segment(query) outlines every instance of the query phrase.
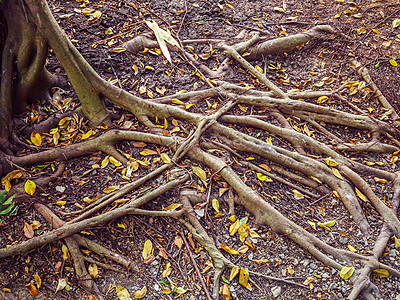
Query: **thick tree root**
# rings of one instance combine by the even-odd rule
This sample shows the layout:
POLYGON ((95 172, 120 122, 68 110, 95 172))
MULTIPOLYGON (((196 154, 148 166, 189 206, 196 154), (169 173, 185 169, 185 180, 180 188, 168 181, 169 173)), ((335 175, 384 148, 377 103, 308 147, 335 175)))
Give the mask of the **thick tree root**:
MULTIPOLYGON (((340 93, 342 87, 332 91, 286 93, 254 68, 246 59, 256 59, 265 54, 288 52, 312 39, 323 38, 335 32, 330 26, 317 26, 304 33, 268 41, 256 34, 251 34, 245 41, 236 39, 231 43, 217 40, 217 47, 226 51, 225 65, 232 56, 271 91, 249 90, 220 80, 215 87, 204 77, 210 88, 204 90, 150 100, 141 99, 103 80, 84 59, 56 23, 45 1, 25 0, 27 15, 41 35, 34 34, 35 39, 22 41, 28 49, 16 52, 7 40, 4 47, 15 51, 3 51, 2 69, 8 73, 1 76, 0 119, 0 143, 8 141, 11 135, 11 111, 20 108, 35 79, 50 81, 49 75, 43 67, 47 45, 51 46, 64 68, 81 102, 81 113, 94 125, 109 121, 109 114, 101 98, 106 97, 114 104, 131 112, 140 122, 155 133, 117 130, 110 130, 84 142, 16 157, 0 147, 0 176, 16 168, 22 168, 45 162, 62 161, 99 151, 106 153, 127 164, 128 160, 116 150, 115 145, 124 140, 136 140, 165 146, 176 152, 171 163, 161 166, 140 179, 88 206, 72 221, 65 223, 44 206, 36 202, 35 207, 55 229, 49 232, 19 244, 0 249, 0 258, 24 253, 41 246, 61 239, 65 240, 73 256, 78 278, 88 290, 93 286, 84 265, 84 259, 78 247, 85 247, 126 267, 131 268, 129 261, 80 235, 82 230, 131 214, 174 217, 180 220, 208 252, 215 262, 213 297, 218 298, 220 278, 225 268, 235 266, 221 252, 197 219, 190 203, 191 195, 182 193, 183 210, 177 211, 151 211, 140 209, 142 205, 189 180, 189 174, 180 174, 149 193, 132 199, 124 205, 113 210, 94 215, 119 198, 173 167, 186 156, 213 169, 212 178, 218 174, 232 187, 228 193, 230 214, 234 211, 234 202, 243 206, 254 215, 258 223, 270 226, 275 232, 285 235, 328 266, 339 269, 344 265, 361 265, 353 277, 354 286, 349 298, 355 300, 360 293, 369 300, 375 288, 368 277, 374 269, 384 269, 394 276, 400 277, 400 272, 377 261, 390 237, 400 233, 400 222, 396 215, 399 198, 399 180, 397 174, 353 161, 341 152, 367 151, 371 153, 391 153, 400 150, 400 142, 395 138, 400 132, 397 127, 364 113, 353 104, 347 103, 351 111, 344 111, 319 104, 296 100, 327 96, 344 101, 340 93), (246 185, 231 165, 217 155, 225 155, 225 151, 231 154, 234 162, 242 168, 247 166, 293 188, 299 183, 303 185, 298 190, 318 201, 331 192, 341 200, 365 236, 369 234, 370 227, 357 197, 356 188, 363 193, 386 223, 383 227, 371 257, 332 247, 284 216, 255 190, 246 185), (190 123, 197 128, 186 137, 168 136, 152 122, 156 118, 173 118, 190 123), (372 175, 393 182, 395 189, 391 210, 375 193, 360 174, 372 175), (222 100, 217 110, 209 115, 191 112, 169 102, 175 98, 194 104, 209 97, 217 97, 222 100), (353 145, 323 126, 327 124, 371 132, 373 137, 366 142, 353 145), (288 142, 288 148, 276 146, 238 130, 239 126, 256 128, 288 142), (13 66, 11 62, 18 58, 18 72, 25 75, 19 84, 18 103, 14 106, 11 89, 13 66), (273 164, 271 170, 267 171, 245 160, 240 152, 254 155, 273 164), (296 131, 288 116, 307 122, 314 128, 314 135, 296 131), (234 115, 235 104, 251 106, 251 114, 234 115), (329 146, 318 139, 321 134, 333 142, 329 146), (38 54, 30 61, 27 52, 38 54), (253 114, 258 109, 268 115, 253 114), (207 133, 207 142, 202 138, 207 133)), ((155 45, 151 35, 141 35, 127 45, 132 52, 155 45)), ((216 72, 202 68, 208 76, 219 76, 225 74, 227 66, 223 65, 216 72)), ((380 97, 364 69, 360 73, 380 97)), ((184 53, 192 66, 198 64, 194 56, 184 53)), ((394 109, 379 97, 384 108, 394 109)), ((27 25, 26 30, 36 32, 32 25, 27 25)), ((208 199, 212 188, 210 182, 208 199)))

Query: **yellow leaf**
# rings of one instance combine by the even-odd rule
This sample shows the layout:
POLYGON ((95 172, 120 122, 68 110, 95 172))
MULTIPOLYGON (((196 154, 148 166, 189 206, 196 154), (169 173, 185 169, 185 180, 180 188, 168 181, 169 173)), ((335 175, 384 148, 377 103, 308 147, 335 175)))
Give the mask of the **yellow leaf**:
POLYGON ((118 299, 123 300, 132 300, 132 298, 131 298, 129 293, 127 289, 121 286, 117 286, 116 288, 116 292, 118 299))
POLYGON ((55 204, 61 207, 64 206, 65 206, 66 202, 65 200, 58 200, 55 204))
POLYGON ((165 208, 164 210, 169 211, 171 211, 176 209, 182 206, 182 203, 178 203, 180 204, 172 204, 165 208))
POLYGON ((222 284, 219 291, 219 294, 223 296, 225 300, 229 300, 232 299, 230 290, 228 285, 226 284, 222 284))
POLYGON ((249 272, 246 270, 242 268, 241 267, 239 274, 239 284, 240 284, 245 287, 247 287, 248 283, 249 276, 249 272))
POLYGON ((266 263, 270 261, 267 259, 263 259, 257 260, 259 259, 253 259, 252 261, 260 265, 263 263, 266 263))
POLYGON ((219 203, 217 199, 213 199, 212 202, 212 206, 217 213, 219 213, 219 203))
POLYGON ((272 182, 273 180, 267 176, 262 174, 263 173, 256 173, 257 177, 260 181, 272 182))
POLYGON ((240 226, 240 221, 237 219, 235 222, 230 225, 229 232, 232 237, 238 230, 241 225, 240 226))
POLYGON ((263 70, 260 66, 256 65, 256 67, 255 67, 257 71, 261 73, 262 75, 264 71, 263 70))
POLYGON ((374 273, 381 277, 389 277, 390 275, 390 274, 387 270, 383 269, 377 269, 372 271, 374 272, 374 273))
POLYGON ((352 252, 357 252, 357 248, 356 250, 352 245, 348 245, 348 249, 352 252))
POLYGON ((106 156, 102 161, 101 165, 101 169, 105 168, 106 166, 107 168, 107 164, 108 166, 110 156, 106 156))
POLYGON ((304 198, 304 195, 300 192, 294 189, 293 191, 292 189, 293 195, 294 193, 294 198, 299 200, 304 198))
POLYGON ((392 59, 390 59, 389 62, 392 66, 397 66, 398 65, 396 60, 392 59))
POLYGON ((86 139, 93 135, 94 134, 96 133, 91 129, 90 130, 82 135, 82 140, 86 139))
POLYGON ((339 274, 341 278, 345 279, 349 279, 353 274, 355 270, 355 267, 353 266, 343 266, 342 269, 341 269, 339 274))
POLYGON ((400 247, 400 239, 395 236, 394 235, 395 245, 395 249, 399 249, 400 247))
POLYGON ((184 105, 186 104, 182 101, 178 99, 175 98, 171 100, 172 103, 180 105, 184 105))
POLYGON ((134 71, 134 75, 137 75, 139 71, 138 70, 137 64, 136 66, 135 63, 132 67, 132 68, 134 71))
POLYGON ((125 224, 121 223, 118 223, 117 225, 119 228, 126 229, 126 228, 125 224))
POLYGON ((236 276, 239 272, 239 266, 235 266, 231 269, 229 281, 232 281, 236 276))
POLYGON ((108 194, 114 191, 119 189, 119 187, 117 186, 112 186, 108 187, 104 189, 103 190, 104 193, 108 194))
POLYGON ((133 295, 134 298, 139 299, 144 298, 147 292, 147 286, 144 286, 143 288, 134 292, 133 295))
POLYGON ((145 149, 139 153, 143 156, 155 155, 158 154, 156 151, 150 149, 145 149))
POLYGON ((232 248, 224 244, 220 244, 220 248, 233 255, 239 255, 240 253, 232 248))
POLYGON ((332 168, 332 173, 338 178, 342 180, 344 180, 344 179, 340 173, 336 168, 332 168))
POLYGON ((328 96, 321 96, 317 99, 317 103, 322 103, 326 101, 327 99, 328 101, 328 96))
POLYGON ((238 105, 239 109, 244 112, 247 112, 248 108, 239 104, 238 105))
POLYGON ((323 223, 318 222, 318 225, 322 227, 331 227, 335 225, 336 221, 337 220, 330 220, 332 221, 328 221, 323 223))
POLYGON ((41 282, 42 283, 41 279, 38 273, 37 272, 34 276, 34 278, 36 282, 36 283, 38 290, 41 286, 41 282))
POLYGON ((290 264, 288 267, 288 272, 291 276, 292 275, 294 274, 294 270, 292 266, 290 264))
POLYGON ((169 163, 167 164, 171 163, 171 160, 167 153, 161 153, 160 156, 164 163, 169 163))
POLYGON ((122 163, 118 160, 111 156, 110 155, 109 160, 115 167, 118 167, 122 165, 122 163))
POLYGON ((95 197, 96 198, 90 198, 86 196, 86 197, 83 198, 83 201, 89 204, 96 201, 97 200, 99 199, 95 197))
POLYGON ((362 193, 360 192, 358 188, 355 188, 355 191, 358 197, 365 202, 369 201, 368 200, 368 198, 362 193))
POLYGON ((178 236, 175 236, 174 242, 176 246, 180 249, 182 248, 184 242, 182 238, 181 237, 177 235, 178 236))
POLYGON ((205 171, 201 168, 196 166, 192 166, 192 169, 195 174, 202 180, 205 181, 207 178, 205 171))
POLYGON ((88 271, 91 276, 91 277, 95 278, 98 277, 99 271, 98 273, 98 268, 96 264, 90 264, 88 268, 88 271))
POLYGON ((244 241, 247 237, 249 235, 250 227, 249 225, 244 223, 244 224, 241 225, 238 229, 238 233, 240 237, 241 242, 245 242, 244 241))
POLYGON ((358 35, 364 34, 368 31, 366 29, 362 27, 363 28, 356 29, 356 31, 358 35))
POLYGON ((151 255, 153 251, 153 247, 152 243, 149 239, 145 241, 143 249, 142 254, 143 259, 145 259, 150 255, 151 255))
POLYGON ((338 166, 338 164, 335 160, 330 157, 327 158, 321 159, 325 161, 327 165, 333 167, 338 166))
POLYGON ((400 26, 400 19, 399 18, 395 18, 397 19, 394 19, 392 23, 392 27, 395 28, 399 26, 400 26))
POLYGON ((163 285, 162 284, 163 293, 166 294, 170 294, 172 291, 167 288, 163 285))
POLYGON ((6 191, 8 192, 10 191, 12 186, 11 187, 11 182, 7 179, 3 181, 2 180, 2 184, 3 184, 6 191))
POLYGON ((251 156, 246 158, 247 161, 254 160, 255 158, 251 156))
POLYGON ((67 246, 63 244, 62 247, 63 259, 66 260, 70 260, 71 256, 70 258, 70 252, 69 254, 68 248, 67 246))
POLYGON ((114 48, 113 47, 112 52, 117 53, 122 53, 126 51, 127 49, 123 47, 116 47, 118 48, 114 48))
POLYGON ((36 184, 32 181, 28 179, 25 184, 24 187, 25 191, 30 195, 33 195, 35 193, 36 189, 36 184))
POLYGON ((374 181, 378 183, 387 183, 387 180, 386 179, 382 179, 377 177, 374 177, 374 181))
POLYGON ((42 140, 42 138, 40 134, 34 131, 33 131, 30 138, 33 145, 34 144, 36 146, 41 146, 42 140))
POLYGON ((169 276, 172 270, 171 267, 171 263, 169 262, 167 262, 165 269, 162 274, 162 277, 165 278, 169 276))
POLYGON ((155 36, 163 54, 167 60, 171 63, 172 63, 169 51, 167 47, 166 43, 167 41, 170 45, 175 46, 180 49, 181 49, 179 44, 172 36, 170 32, 171 31, 166 31, 160 28, 156 22, 152 20, 153 21, 145 21, 148 27, 154 32, 155 36))

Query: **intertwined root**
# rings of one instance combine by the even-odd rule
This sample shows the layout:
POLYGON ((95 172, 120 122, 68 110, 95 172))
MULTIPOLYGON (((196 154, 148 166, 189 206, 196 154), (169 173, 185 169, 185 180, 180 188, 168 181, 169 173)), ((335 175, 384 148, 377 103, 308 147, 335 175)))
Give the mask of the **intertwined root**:
MULTIPOLYGON (((130 112, 153 133, 119 130, 108 130, 94 138, 83 142, 20 156, 14 156, 9 153, 0 155, 0 175, 18 167, 26 167, 47 161, 64 161, 99 151, 114 157, 126 165, 130 161, 114 147, 123 140, 138 141, 165 146, 175 153, 171 162, 159 167, 140 179, 106 196, 75 214, 75 218, 65 223, 45 206, 37 203, 35 207, 55 229, 20 244, 0 249, 0 258, 24 253, 45 244, 64 239, 73 257, 78 278, 86 289, 92 288, 83 260, 94 261, 81 255, 79 247, 86 247, 128 268, 132 265, 129 260, 115 255, 106 249, 78 234, 83 230, 129 214, 178 218, 208 252, 215 262, 213 297, 218 297, 220 277, 225 268, 235 267, 221 252, 202 226, 193 212, 191 201, 195 195, 190 192, 181 192, 182 209, 177 211, 150 211, 139 208, 145 203, 189 181, 189 175, 184 171, 176 169, 183 157, 188 157, 212 170, 213 174, 219 174, 231 188, 229 210, 233 213, 235 204, 241 205, 254 215, 258 223, 268 225, 276 232, 286 236, 327 265, 340 270, 344 265, 362 265, 352 277, 354 285, 348 299, 356 299, 360 293, 369 300, 375 287, 370 281, 370 272, 376 269, 384 269, 394 276, 400 276, 398 271, 378 261, 391 236, 400 234, 400 222, 396 215, 400 196, 399 174, 365 165, 349 159, 342 151, 352 153, 362 151, 384 154, 399 151, 399 143, 395 138, 399 133, 397 127, 364 114, 352 104, 349 110, 345 111, 313 103, 312 99, 327 96, 344 102, 343 87, 330 91, 286 93, 254 68, 246 59, 258 59, 261 55, 286 52, 305 42, 335 34, 330 26, 317 26, 304 33, 267 41, 255 33, 229 44, 221 40, 213 42, 228 55, 217 71, 209 70, 188 53, 183 53, 190 64, 198 66, 210 88, 151 100, 141 99, 103 80, 86 62, 55 22, 45 1, 26 0, 26 8, 30 19, 40 33, 29 51, 46 52, 49 44, 65 69, 82 105, 78 111, 93 124, 109 123, 109 114, 101 99, 103 95, 116 105, 130 112), (369 235, 370 227, 357 197, 357 191, 362 193, 386 222, 376 242, 372 256, 366 256, 330 246, 282 214, 258 192, 246 184, 235 169, 235 165, 248 167, 315 198, 327 197, 329 193, 340 199, 364 234, 369 235), (223 81, 211 82, 206 77, 223 75, 229 69, 227 62, 232 58, 237 61, 268 88, 269 92, 246 89, 223 81), (172 172, 172 178, 150 192, 110 211, 102 212, 105 207, 165 172, 172 172), (192 125, 195 129, 186 136, 181 135, 169 136, 153 123, 154 118, 174 118, 192 125), (326 124, 371 132, 372 136, 369 142, 355 144, 349 143, 325 128, 326 124), (211 97, 222 99, 218 108, 208 115, 188 111, 170 103, 173 98, 190 103, 196 103, 211 97), (394 193, 390 204, 383 202, 363 178, 364 174, 372 175, 388 181, 394 186, 394 193), (248 127, 257 128, 285 141, 290 147, 277 146, 246 133, 242 129, 248 127), (312 135, 296 131, 286 118, 294 118, 310 124, 316 133, 312 135), (244 154, 253 155, 271 164, 270 170, 266 170, 244 159, 244 154), (252 113, 233 114, 238 104, 252 107, 252 113), (332 141, 331 146, 325 142, 326 138, 332 141), (249 52, 247 58, 241 55, 249 52)), ((7 140, 10 136, 11 113, 14 103, 9 90, 10 78, 2 75, 1 122, 5 122, 0 137, 7 140)), ((126 45, 132 53, 156 45, 150 34, 137 37, 126 45)), ((385 108, 391 109, 364 69, 359 72, 373 88, 385 108)), ((34 79, 47 74, 44 68, 32 68, 25 72, 34 79)), ((43 55, 38 55, 39 61, 30 62, 31 66, 44 67, 43 55)), ((3 72, 11 69, 5 58, 14 59, 3 55, 3 72)), ((21 89, 19 100, 27 90, 21 89)), ((19 192, 21 187, 15 186, 13 191, 19 192)), ((195 40, 200 43, 211 40, 195 40)))

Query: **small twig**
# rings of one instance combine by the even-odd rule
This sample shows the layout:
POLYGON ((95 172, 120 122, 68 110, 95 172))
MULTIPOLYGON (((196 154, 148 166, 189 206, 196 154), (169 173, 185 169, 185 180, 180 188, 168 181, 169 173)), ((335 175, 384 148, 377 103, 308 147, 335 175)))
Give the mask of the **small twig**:
POLYGON ((308 286, 291 281, 283 278, 280 278, 266 275, 252 271, 249 271, 250 274, 254 275, 270 280, 281 282, 292 285, 303 288, 308 289, 308 286))

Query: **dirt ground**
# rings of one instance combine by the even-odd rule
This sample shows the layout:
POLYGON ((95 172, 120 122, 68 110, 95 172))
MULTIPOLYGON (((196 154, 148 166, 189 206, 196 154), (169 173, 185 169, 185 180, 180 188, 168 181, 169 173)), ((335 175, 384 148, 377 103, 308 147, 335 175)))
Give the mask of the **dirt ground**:
MULTIPOLYGON (((359 77, 349 65, 354 58, 368 67, 374 80, 395 108, 399 108, 400 84, 399 68, 391 66, 388 59, 400 59, 400 27, 392 28, 392 19, 400 17, 400 5, 398 1, 306 1, 282 0, 266 1, 222 0, 76 1, 51 0, 49 3, 60 25, 90 64, 105 79, 118 80, 116 84, 142 97, 157 95, 164 87, 166 95, 203 88, 204 82, 193 74, 193 70, 179 54, 172 52, 172 65, 152 49, 135 55, 111 51, 147 28, 142 20, 154 20, 162 27, 170 26, 181 40, 204 38, 217 39, 231 39, 244 29, 261 30, 271 38, 305 31, 317 24, 331 24, 344 35, 328 41, 311 42, 292 53, 266 57, 264 61, 251 62, 262 68, 266 67, 269 78, 284 89, 318 90, 321 82, 325 83, 324 88, 336 89, 345 80, 358 81, 359 77), (85 9, 89 12, 99 10, 103 13, 98 21, 88 24, 85 9), (330 84, 326 84, 326 78, 331 78, 330 84)), ((140 272, 115 272, 99 267, 98 288, 104 299, 117 299, 115 286, 123 286, 131 293, 147 286, 146 299, 205 299, 187 251, 177 243, 181 226, 173 220, 158 218, 129 216, 87 231, 88 237, 117 252, 130 258, 140 272), (188 290, 183 294, 162 292, 171 285, 162 275, 168 261, 172 264, 172 271, 169 277, 176 285, 188 290), (143 244, 148 238, 153 242, 155 260, 145 265, 142 256, 143 244), (169 254, 167 260, 159 253, 162 248, 169 254)), ((236 217, 241 218, 248 217, 248 224, 262 237, 253 241, 255 248, 239 256, 226 255, 232 260, 253 271, 302 283, 308 278, 312 278, 312 285, 306 285, 302 288, 251 275, 253 291, 243 288, 236 279, 230 285, 233 299, 344 299, 351 289, 351 285, 340 277, 337 271, 326 266, 288 239, 258 225, 251 216, 240 207, 236 207, 236 217)), ((78 287, 72 263, 62 259, 62 242, 45 246, 25 255, 0 260, 0 290, 11 292, 6 299, 92 299, 78 287), (43 281, 37 297, 29 294, 29 285, 37 272, 43 281), (71 289, 55 292, 59 278, 67 279, 71 289)), ((248 177, 248 184, 253 184, 273 201, 274 206, 302 226, 307 227, 307 218, 337 221, 331 232, 320 228, 314 231, 322 240, 336 247, 345 248, 351 245, 364 254, 370 253, 374 240, 365 238, 351 220, 344 206, 332 196, 326 197, 315 203, 296 200, 286 186, 271 181, 267 189, 258 187, 256 180, 248 177)), ((105 186, 117 185, 124 180, 112 164, 102 169, 92 169, 93 164, 100 164, 106 155, 98 154, 69 161, 65 172, 61 178, 43 191, 40 201, 60 213, 76 210, 85 197, 100 197, 105 186), (59 200, 68 200, 64 210, 54 203, 59 200)), ((41 225, 36 234, 50 230, 45 220, 28 204, 20 207, 18 215, 7 219, 0 227, 0 247, 26 240, 23 232, 24 222, 40 221, 41 225)), ((199 218, 215 241, 236 248, 241 247, 240 238, 229 236, 228 206, 222 195, 220 203, 223 215, 215 218, 211 207, 206 220, 199 209, 199 218)), ((400 299, 400 282, 392 278, 382 278, 373 274, 373 281, 383 289, 378 299, 400 299)), ((209 284, 213 276, 212 262, 206 251, 196 244, 193 251, 197 264, 209 284)), ((236 84, 253 85, 260 89, 265 89, 236 63, 232 63, 234 72, 225 80, 236 84)), ((221 54, 206 45, 193 45, 193 52, 206 58, 203 62, 212 68, 220 62, 221 54)), ((399 251, 390 243, 381 261, 399 269, 400 260, 399 251)), ((361 108, 374 107, 378 115, 379 106, 373 100, 356 95, 351 100, 361 108)), ((369 220, 376 236, 383 221, 365 204, 369 220)), ((51 55, 47 69, 64 77, 64 71, 51 55)), ((174 194, 168 194, 145 208, 157 208, 157 202, 167 205, 174 203, 174 194)), ((129 143, 123 143, 120 150, 138 155, 144 146, 134 147, 129 143)), ((62 97, 77 100, 70 84, 65 84, 61 90, 62 97)), ((384 161, 385 157, 361 154, 357 157, 370 161, 384 161)), ((386 193, 384 184, 374 183, 377 195, 384 197, 386 193)), ((135 174, 137 179, 156 167, 152 163, 149 169, 141 168, 135 174)), ((218 197, 219 185, 212 189, 212 197, 218 197)), ((387 167, 398 172, 397 163, 387 167)), ((274 143, 285 145, 284 141, 274 138, 274 143)), ((355 134, 348 139, 362 137, 355 134)), ((229 280, 228 270, 223 276, 229 280)), ((331 103, 342 108, 342 103, 331 103)), ((123 121, 131 120, 128 114, 123 121)), ((207 110, 206 106, 195 109, 207 110)))

